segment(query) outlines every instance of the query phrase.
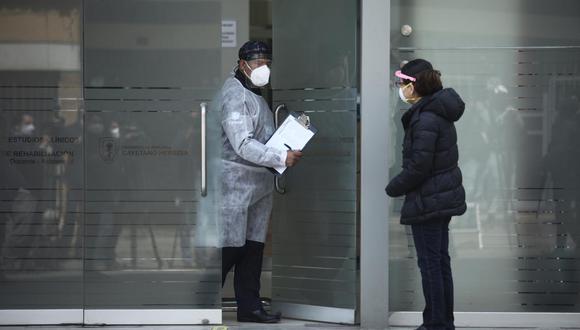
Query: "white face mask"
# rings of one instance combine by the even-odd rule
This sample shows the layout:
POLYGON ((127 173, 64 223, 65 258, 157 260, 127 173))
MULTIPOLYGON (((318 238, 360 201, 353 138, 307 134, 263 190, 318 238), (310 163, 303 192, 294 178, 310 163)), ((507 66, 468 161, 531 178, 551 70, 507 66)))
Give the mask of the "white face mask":
POLYGON ((113 128, 112 127, 111 132, 112 137, 117 138, 121 137, 120 136, 120 129, 118 128, 113 128))
POLYGON ((398 91, 400 99, 404 102, 408 104, 413 104, 415 103, 417 99, 415 98, 409 98, 405 97, 403 90, 409 86, 411 85, 409 84, 399 88, 398 91))
POLYGON ((398 92, 400 98, 403 102, 408 103, 407 99, 404 94, 403 92, 403 88, 401 87, 399 87, 398 92))
POLYGON ((24 134, 28 135, 32 134, 35 129, 34 125, 32 124, 26 124, 22 126, 21 129, 22 134, 24 134))
POLYGON ((251 67, 245 62, 247 67, 252 71, 250 77, 249 77, 253 85, 257 86, 258 87, 262 87, 268 84, 269 80, 270 72, 270 70, 267 65, 263 65, 257 68, 252 70, 251 67))

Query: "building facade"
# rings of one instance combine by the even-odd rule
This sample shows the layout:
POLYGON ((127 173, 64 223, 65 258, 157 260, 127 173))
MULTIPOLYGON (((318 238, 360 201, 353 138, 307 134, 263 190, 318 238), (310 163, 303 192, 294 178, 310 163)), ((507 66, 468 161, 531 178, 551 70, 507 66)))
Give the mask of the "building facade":
POLYGON ((264 292, 268 301, 288 317, 376 327, 419 324, 423 301, 410 230, 398 224, 401 199, 389 200, 382 189, 400 167, 401 117, 405 109, 393 84, 393 73, 407 60, 426 57, 442 74, 444 85, 454 87, 466 102, 466 113, 458 125, 460 160, 468 202, 468 213, 454 219, 450 228, 458 325, 495 326, 580 325, 580 171, 574 162, 579 156, 580 98, 580 3, 573 0, 542 1, 408 0, 87 0, 26 1, 0 0, 0 163, 2 175, 0 226, 0 324, 160 324, 221 324, 224 292, 220 284, 220 250, 216 248, 220 130, 217 96, 224 79, 235 65, 237 50, 246 39, 259 38, 273 45, 271 90, 266 93, 278 122, 290 111, 305 111, 319 132, 306 150, 303 163, 272 182, 276 190, 264 292))

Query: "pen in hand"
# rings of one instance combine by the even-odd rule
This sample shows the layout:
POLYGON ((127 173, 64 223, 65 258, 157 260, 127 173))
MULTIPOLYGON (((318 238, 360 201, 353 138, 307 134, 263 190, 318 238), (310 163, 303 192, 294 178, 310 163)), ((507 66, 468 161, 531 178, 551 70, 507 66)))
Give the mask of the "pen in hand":
POLYGON ((284 145, 287 149, 288 147, 288 152, 286 161, 286 165, 287 167, 291 167, 295 165, 300 159, 302 156, 302 152, 300 151, 294 151, 288 144, 284 143, 284 145))

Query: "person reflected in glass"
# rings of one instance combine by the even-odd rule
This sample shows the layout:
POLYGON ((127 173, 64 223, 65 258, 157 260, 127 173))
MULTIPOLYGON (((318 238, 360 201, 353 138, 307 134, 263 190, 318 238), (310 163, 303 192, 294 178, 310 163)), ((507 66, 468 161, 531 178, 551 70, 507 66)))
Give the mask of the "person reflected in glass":
POLYGON ((113 152, 115 144, 119 144, 120 133, 119 137, 115 137, 112 129, 119 126, 113 124, 114 122, 107 121, 97 115, 92 115, 86 123, 86 138, 87 150, 86 175, 86 186, 92 190, 109 190, 104 201, 108 202, 108 206, 93 216, 91 216, 91 221, 95 221, 95 225, 88 226, 85 238, 87 268, 92 270, 103 271, 120 270, 124 266, 118 262, 116 250, 118 241, 122 230, 121 215, 118 210, 121 206, 121 191, 115 187, 128 187, 127 182, 133 173, 138 172, 139 168, 133 167, 131 171, 127 171, 127 164, 118 160, 113 152))
POLYGON ((552 255, 558 258, 575 255, 580 248, 580 225, 579 221, 580 213, 580 170, 577 165, 577 161, 580 149, 577 143, 572 143, 579 138, 580 117, 579 113, 580 105, 577 96, 561 96, 555 107, 555 118, 552 125, 547 153, 544 159, 544 163, 552 181, 552 189, 555 211, 544 215, 552 217, 548 220, 557 223, 552 255))
POLYGON ((264 145, 275 131, 273 114, 266 101, 261 95, 261 88, 268 84, 272 54, 268 45, 259 41, 248 41, 239 50, 238 66, 224 84, 221 92, 222 138, 223 145, 221 183, 220 232, 222 251, 222 287, 229 271, 235 266, 234 279, 234 286, 237 305, 237 320, 242 322, 274 323, 280 321, 281 314, 271 314, 265 311, 262 305, 259 292, 264 248, 273 199, 273 175, 266 167, 285 166, 290 167, 295 165, 303 155, 300 151, 280 150, 264 145))
POLYGON ((38 232, 37 200, 31 192, 25 179, 21 174, 18 165, 10 164, 8 159, 2 155, 0 158, 0 194, 4 202, 6 212, 0 213, 0 280, 7 273, 18 271, 23 271, 34 265, 34 247, 38 232))
POLYGON ((33 136, 35 132, 36 128, 34 121, 34 117, 30 114, 22 114, 21 119, 20 123, 13 129, 13 134, 17 136, 33 136))
POLYGON ((425 307, 423 313, 423 323, 418 329, 438 330, 443 329, 454 329, 453 302, 453 283, 449 252, 449 224, 452 216, 462 215, 466 212, 465 192, 462 183, 462 174, 458 164, 459 157, 455 124, 464 114, 465 104, 453 88, 442 88, 440 73, 425 59, 416 59, 407 63, 395 74, 401 100, 412 106, 403 114, 402 121, 404 129, 402 170, 391 180, 386 188, 387 194, 391 197, 405 196, 400 221, 404 225, 410 225, 421 275, 425 307))

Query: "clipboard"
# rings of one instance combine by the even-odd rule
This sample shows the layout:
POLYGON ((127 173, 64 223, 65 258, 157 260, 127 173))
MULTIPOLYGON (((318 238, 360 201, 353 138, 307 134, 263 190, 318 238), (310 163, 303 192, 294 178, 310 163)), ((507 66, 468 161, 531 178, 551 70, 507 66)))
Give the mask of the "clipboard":
MULTIPOLYGON (((282 123, 266 143, 266 146, 285 151, 289 150, 303 150, 306 145, 314 136, 317 132, 317 129, 311 124, 310 119, 306 114, 291 111, 286 119, 282 123)), ((277 166, 279 167, 269 168, 270 171, 277 175, 282 175, 287 168, 286 166, 277 166)))

